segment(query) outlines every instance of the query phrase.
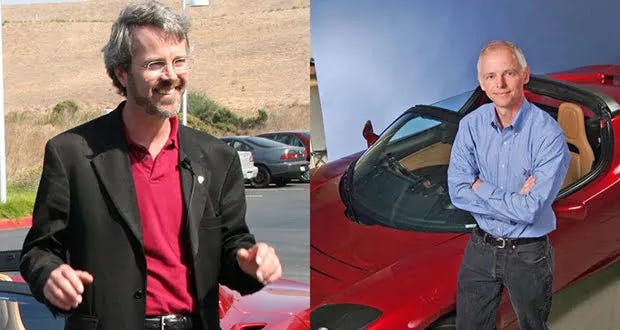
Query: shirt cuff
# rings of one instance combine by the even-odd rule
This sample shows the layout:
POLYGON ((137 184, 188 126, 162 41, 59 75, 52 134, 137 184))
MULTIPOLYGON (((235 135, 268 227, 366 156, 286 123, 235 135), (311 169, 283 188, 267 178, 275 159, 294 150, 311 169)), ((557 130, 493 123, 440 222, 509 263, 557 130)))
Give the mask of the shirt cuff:
POLYGON ((495 190, 495 186, 491 184, 484 181, 483 180, 476 190, 474 190, 475 194, 484 200, 488 200, 494 192, 495 190))

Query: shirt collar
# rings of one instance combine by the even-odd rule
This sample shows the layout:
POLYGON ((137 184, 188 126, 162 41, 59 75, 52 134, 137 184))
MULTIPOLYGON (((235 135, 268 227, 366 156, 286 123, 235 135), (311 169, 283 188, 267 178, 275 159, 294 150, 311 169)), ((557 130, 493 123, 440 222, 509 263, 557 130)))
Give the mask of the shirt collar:
POLYGON ((167 145, 171 145, 173 147, 178 148, 178 144, 177 142, 178 138, 178 134, 179 124, 178 117, 174 116, 169 119, 170 123, 170 133, 167 145))
MULTIPOLYGON (((519 131, 523 126, 526 117, 531 107, 531 104, 525 97, 514 120, 512 124, 507 127, 513 127, 514 131, 519 131)), ((490 109, 489 113, 491 117, 491 123, 495 128, 499 129, 501 126, 498 120, 494 105, 490 102, 490 109)))

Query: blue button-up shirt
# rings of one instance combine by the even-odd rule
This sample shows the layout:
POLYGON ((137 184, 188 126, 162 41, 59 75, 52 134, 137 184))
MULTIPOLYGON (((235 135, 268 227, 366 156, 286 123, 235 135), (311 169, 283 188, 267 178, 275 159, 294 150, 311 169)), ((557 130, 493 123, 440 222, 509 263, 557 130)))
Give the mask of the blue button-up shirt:
POLYGON ((458 132, 452 148, 448 174, 449 193, 453 204, 457 207, 471 212, 480 228, 495 236, 510 238, 543 236, 555 229, 556 221, 551 206, 560 189, 568 169, 570 156, 563 132, 556 120, 536 106, 524 100, 512 124, 502 129, 492 103, 483 105, 463 118, 460 122, 458 132), (536 181, 534 187, 525 195, 518 194, 529 175, 534 175, 536 181), (483 183, 474 192, 472 185, 478 176, 483 183))

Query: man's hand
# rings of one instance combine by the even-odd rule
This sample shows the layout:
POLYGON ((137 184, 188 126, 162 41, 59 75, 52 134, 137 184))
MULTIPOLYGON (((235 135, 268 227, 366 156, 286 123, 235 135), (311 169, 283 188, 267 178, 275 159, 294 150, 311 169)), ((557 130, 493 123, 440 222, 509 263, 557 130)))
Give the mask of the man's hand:
POLYGON ((265 243, 258 243, 249 249, 240 248, 237 252, 237 261, 243 271, 248 274, 254 277, 265 285, 273 282, 279 279, 282 274, 282 267, 274 249, 265 243))
POLYGON ((482 181, 481 179, 477 177, 475 181, 472 185, 472 190, 476 191, 480 185, 481 185, 482 181))
POLYGON ((82 301, 82 295, 84 291, 84 285, 92 283, 94 279, 92 275, 85 271, 75 270, 67 264, 63 264, 52 271, 43 289, 44 296, 51 304, 60 309, 67 311, 78 306, 82 301))
POLYGON ((523 195, 527 195, 534 186, 536 181, 535 177, 530 175, 523 185, 519 192, 519 194, 523 195))

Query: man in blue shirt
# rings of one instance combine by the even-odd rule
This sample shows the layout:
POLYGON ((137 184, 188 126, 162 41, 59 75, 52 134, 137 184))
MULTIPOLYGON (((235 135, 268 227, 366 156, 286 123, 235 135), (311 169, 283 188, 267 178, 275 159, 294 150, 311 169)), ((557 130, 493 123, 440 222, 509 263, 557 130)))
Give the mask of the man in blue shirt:
POLYGON ((483 105, 462 119, 453 145, 448 173, 449 192, 454 205, 472 213, 479 226, 474 229, 468 243, 458 277, 457 306, 457 329, 495 329, 496 315, 503 287, 507 289, 521 329, 547 329, 546 322, 551 305, 553 270, 552 250, 547 235, 556 228, 555 217, 551 206, 560 189, 568 168, 570 157, 562 129, 552 117, 525 99, 523 86, 529 81, 529 70, 522 49, 509 41, 492 41, 482 49, 478 62, 478 79, 481 87, 493 103, 483 105))

